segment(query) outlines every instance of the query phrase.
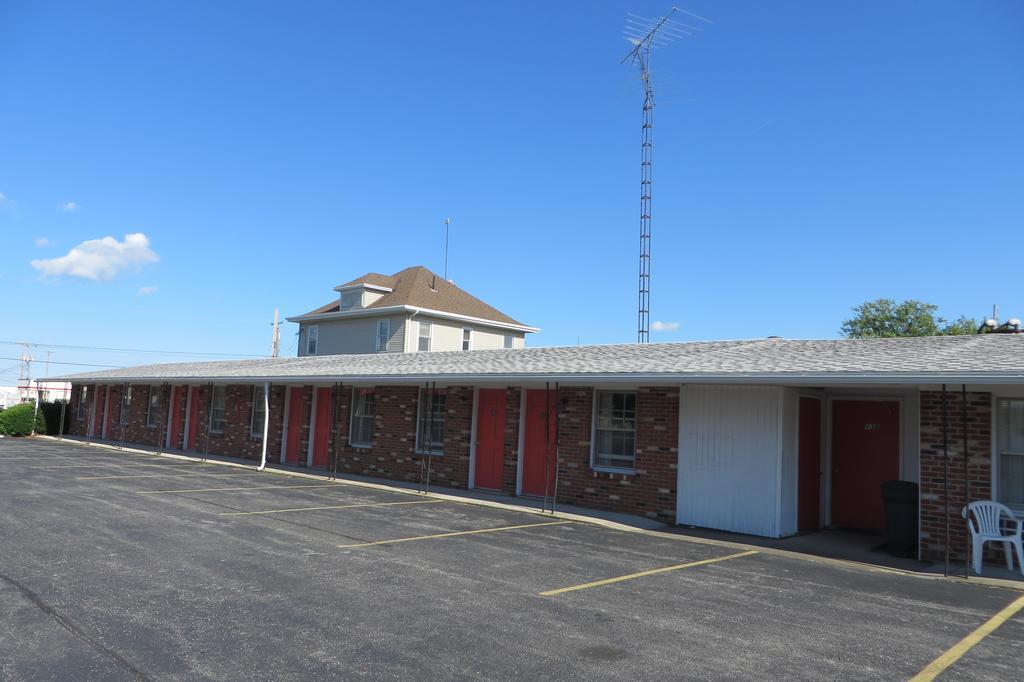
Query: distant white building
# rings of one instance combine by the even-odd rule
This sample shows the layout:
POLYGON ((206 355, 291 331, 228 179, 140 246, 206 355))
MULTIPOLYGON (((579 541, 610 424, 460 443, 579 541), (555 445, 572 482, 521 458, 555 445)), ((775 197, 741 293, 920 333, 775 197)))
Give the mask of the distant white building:
POLYGON ((19 403, 35 400, 38 391, 41 402, 51 402, 57 400, 69 398, 71 387, 70 383, 65 382, 40 380, 38 388, 35 381, 30 384, 21 384, 17 386, 0 386, 0 410, 19 403))

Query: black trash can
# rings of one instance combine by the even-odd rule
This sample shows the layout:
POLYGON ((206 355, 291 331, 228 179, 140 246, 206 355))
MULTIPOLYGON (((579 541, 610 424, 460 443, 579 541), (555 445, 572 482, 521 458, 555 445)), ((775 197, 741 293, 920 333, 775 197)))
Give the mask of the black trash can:
POLYGON ((882 488, 888 551, 892 556, 916 558, 918 541, 918 484, 910 481, 894 480, 883 482, 882 488))

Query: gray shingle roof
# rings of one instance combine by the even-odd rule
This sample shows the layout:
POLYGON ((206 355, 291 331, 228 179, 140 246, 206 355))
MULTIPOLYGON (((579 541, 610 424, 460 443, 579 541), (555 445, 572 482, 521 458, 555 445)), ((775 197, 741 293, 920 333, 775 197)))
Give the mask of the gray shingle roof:
POLYGON ((802 340, 768 339, 640 345, 614 345, 495 350, 324 356, 227 361, 160 364, 78 374, 61 379, 97 381, 264 381, 419 382, 430 380, 449 383, 499 381, 634 381, 641 384, 669 381, 724 381, 807 384, 837 382, 890 383, 992 382, 1024 384, 1024 335, 992 335, 975 336, 839 340, 802 340))

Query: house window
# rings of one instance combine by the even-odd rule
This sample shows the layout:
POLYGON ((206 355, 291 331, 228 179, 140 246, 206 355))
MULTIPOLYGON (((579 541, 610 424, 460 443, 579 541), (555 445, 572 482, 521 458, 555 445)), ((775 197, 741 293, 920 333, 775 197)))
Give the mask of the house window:
POLYGON ((159 386, 150 386, 147 408, 146 421, 146 426, 150 428, 158 427, 160 402, 159 386))
POLYGON ((312 325, 307 328, 306 351, 306 355, 317 355, 318 337, 318 325, 312 325))
POLYGON ((999 455, 998 468, 998 498, 1002 503, 1024 510, 1024 399, 1001 399, 998 404, 997 421, 998 425, 997 446, 999 455))
POLYGON ((349 291, 341 294, 340 307, 342 310, 351 308, 357 306, 360 300, 360 292, 356 291, 349 291))
POLYGON ((596 395, 593 457, 592 462, 594 468, 622 470, 633 470, 635 465, 636 397, 636 393, 597 391, 596 395))
POLYGON ((353 408, 350 428, 349 443, 355 447, 370 447, 372 442, 375 408, 375 395, 372 389, 354 389, 353 396, 353 408))
POLYGON ((444 439, 444 426, 446 398, 443 391, 431 391, 420 388, 418 403, 416 451, 422 454, 443 455, 444 439))
POLYGON ((421 351, 430 351, 431 347, 431 339, 432 325, 430 321, 422 320, 419 323, 418 350, 421 351))
POLYGON ((463 329, 462 334, 462 350, 471 350, 472 344, 472 329, 463 329))
POLYGON ((512 349, 514 346, 514 336, 511 334, 503 334, 503 349, 512 349))
POLYGON ((88 386, 82 386, 80 392, 77 413, 77 418, 80 420, 84 419, 85 415, 88 398, 88 386))
POLYGON ((128 386, 123 389, 120 400, 119 423, 121 425, 126 425, 129 423, 132 387, 128 386))
POLYGON ((385 319, 381 320, 378 320, 377 327, 376 348, 377 352, 386 352, 388 348, 388 344, 390 335, 390 320, 385 319))
POLYGON ((216 433, 223 433, 226 420, 226 387, 222 386, 213 386, 211 405, 210 431, 216 433))
POLYGON ((257 386, 253 386, 250 433, 253 438, 262 438, 265 418, 265 405, 264 388, 257 386))

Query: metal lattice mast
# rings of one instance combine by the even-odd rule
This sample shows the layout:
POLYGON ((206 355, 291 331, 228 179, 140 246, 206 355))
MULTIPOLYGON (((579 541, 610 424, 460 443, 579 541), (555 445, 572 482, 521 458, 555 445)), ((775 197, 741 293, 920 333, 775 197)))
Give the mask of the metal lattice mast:
POLYGON ((625 37, 633 44, 633 48, 622 61, 634 63, 639 67, 644 93, 642 113, 641 145, 640 226, 637 337, 637 343, 649 343, 650 319, 652 212, 653 176, 653 123, 654 95, 651 77, 651 58, 653 47, 666 45, 675 39, 701 29, 672 21, 670 16, 679 11, 704 21, 708 20, 674 6, 669 13, 656 21, 633 15, 628 16, 625 37))

